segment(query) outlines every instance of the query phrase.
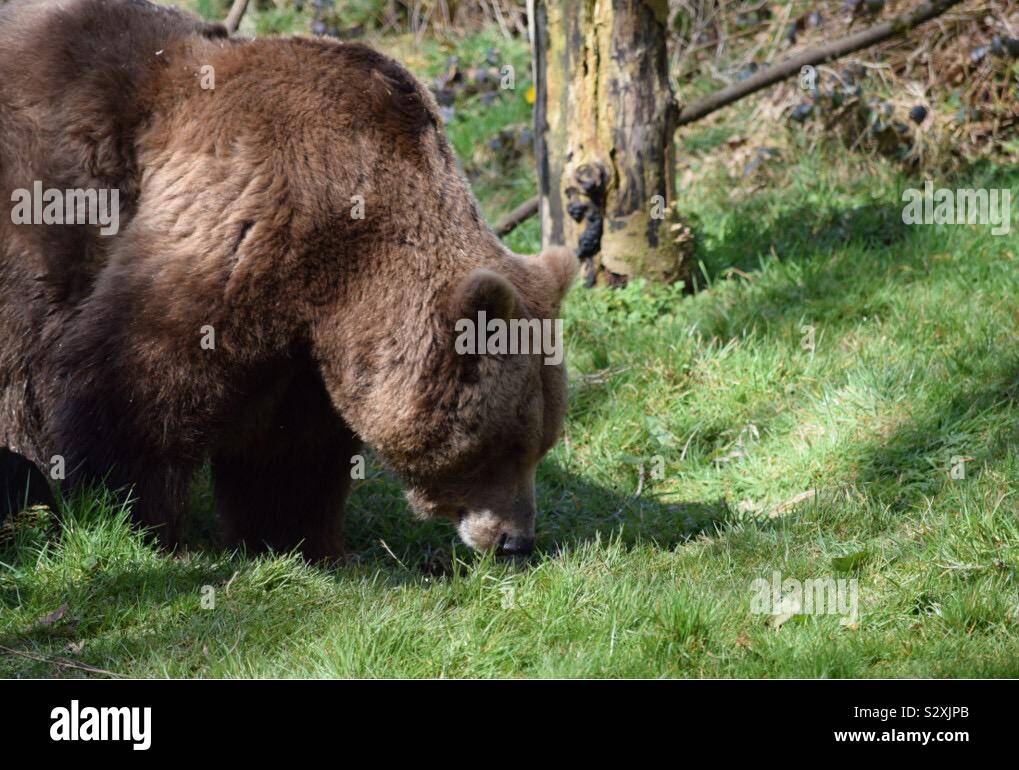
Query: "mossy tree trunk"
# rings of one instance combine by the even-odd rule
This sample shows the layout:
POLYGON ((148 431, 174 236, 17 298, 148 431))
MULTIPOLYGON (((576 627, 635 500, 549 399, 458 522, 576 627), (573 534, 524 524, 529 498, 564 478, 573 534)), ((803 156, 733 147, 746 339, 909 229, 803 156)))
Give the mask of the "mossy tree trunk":
POLYGON ((677 110, 668 78, 666 42, 667 0, 529 0, 536 86, 535 129, 543 245, 566 245, 575 249, 583 264, 586 283, 621 283, 638 276, 657 281, 671 281, 686 277, 682 253, 670 237, 666 214, 673 195, 673 139, 677 110))

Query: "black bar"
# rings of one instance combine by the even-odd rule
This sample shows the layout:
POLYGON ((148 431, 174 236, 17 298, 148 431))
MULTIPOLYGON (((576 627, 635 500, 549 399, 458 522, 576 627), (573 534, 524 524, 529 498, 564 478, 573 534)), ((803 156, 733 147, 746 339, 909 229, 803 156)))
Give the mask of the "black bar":
POLYGON ((348 756, 357 747, 374 746, 380 757, 405 756, 436 760, 451 751, 500 755, 511 747, 569 758, 571 752, 609 749, 627 751, 631 758, 666 751, 677 758, 689 750, 686 744, 728 750, 772 752, 776 760, 818 748, 828 750, 824 755, 801 754, 798 761, 823 761, 836 756, 899 754, 918 756, 963 751, 968 755, 1015 750, 1015 681, 967 680, 781 681, 511 681, 507 682, 303 681, 170 681, 48 680, 0 682, 0 728, 4 756, 94 756, 111 752, 143 760, 152 757, 207 757, 210 749, 237 758, 300 748, 300 756, 348 756), (134 740, 83 741, 98 716, 85 708, 150 708, 149 749, 134 750, 134 740), (78 740, 52 740, 51 732, 59 720, 69 729, 72 710, 78 715, 78 740))

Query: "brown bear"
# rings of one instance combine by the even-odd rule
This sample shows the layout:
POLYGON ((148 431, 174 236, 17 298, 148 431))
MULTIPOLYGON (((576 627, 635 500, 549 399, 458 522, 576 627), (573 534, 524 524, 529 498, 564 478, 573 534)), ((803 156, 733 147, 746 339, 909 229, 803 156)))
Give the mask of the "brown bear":
POLYGON ((351 458, 367 444, 399 475, 418 515, 451 518, 467 545, 519 554, 533 547, 535 466, 561 432, 567 395, 563 365, 538 351, 460 353, 454 329, 461 319, 553 320, 577 265, 565 249, 525 258, 507 251, 487 226, 454 160, 430 94, 397 63, 366 46, 313 39, 231 39, 222 28, 140 0, 16 0, 0 9, 0 196, 12 209, 0 218, 0 443, 45 469, 65 467, 68 486, 101 480, 112 488, 132 490, 134 518, 171 546, 180 536, 188 483, 203 463, 211 463, 217 509, 229 537, 250 547, 299 548, 312 560, 342 552, 342 512, 351 481, 351 458))

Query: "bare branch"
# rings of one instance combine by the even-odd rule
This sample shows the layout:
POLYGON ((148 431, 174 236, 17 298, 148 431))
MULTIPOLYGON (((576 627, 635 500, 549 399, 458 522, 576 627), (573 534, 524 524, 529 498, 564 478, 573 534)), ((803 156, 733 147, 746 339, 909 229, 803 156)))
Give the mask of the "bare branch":
POLYGON ((494 230, 497 236, 502 237, 509 233, 520 224, 536 214, 539 206, 539 198, 536 196, 522 204, 507 214, 498 221, 494 227, 494 230))
POLYGON ((816 48, 805 51, 691 104, 681 107, 676 126, 682 126, 694 122, 723 107, 798 73, 805 66, 818 65, 877 44, 891 38, 904 35, 916 27, 942 14, 963 0, 927 0, 888 21, 816 48))

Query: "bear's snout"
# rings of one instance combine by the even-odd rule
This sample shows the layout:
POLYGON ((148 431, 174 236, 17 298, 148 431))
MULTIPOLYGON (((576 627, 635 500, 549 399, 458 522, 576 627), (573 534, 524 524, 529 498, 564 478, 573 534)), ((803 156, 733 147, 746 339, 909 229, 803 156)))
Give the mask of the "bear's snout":
POLYGON ((526 536, 516 535, 508 535, 504 533, 500 538, 497 553, 501 556, 506 556, 519 557, 528 556, 534 551, 534 538, 526 536))
POLYGON ((515 511, 499 514, 490 509, 468 511, 457 523, 458 534, 465 544, 478 551, 495 551, 498 556, 524 556, 532 552, 534 547, 534 511, 515 511))
POLYGON ((412 508, 422 518, 446 518, 452 522, 464 544, 477 551, 493 551, 499 556, 523 557, 534 551, 536 510, 534 488, 535 466, 524 469, 490 467, 467 481, 423 484, 409 484, 405 494, 412 508))

